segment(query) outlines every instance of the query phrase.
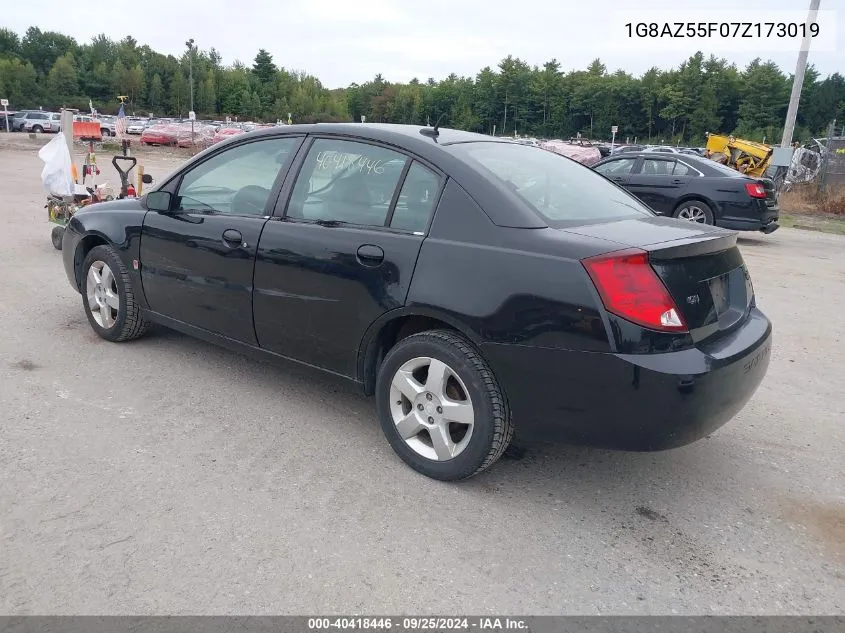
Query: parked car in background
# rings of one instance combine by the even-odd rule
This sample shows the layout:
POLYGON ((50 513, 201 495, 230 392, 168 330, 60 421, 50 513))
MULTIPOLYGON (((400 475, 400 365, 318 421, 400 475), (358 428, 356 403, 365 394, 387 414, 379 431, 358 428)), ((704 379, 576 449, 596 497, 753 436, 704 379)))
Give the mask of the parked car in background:
POLYGON ((23 121, 23 128, 25 132, 42 133, 58 133, 61 129, 61 113, 41 112, 32 112, 27 114, 23 121))
POLYGON ((774 183, 770 180, 750 177, 708 159, 686 154, 664 154, 653 151, 607 158, 593 165, 593 169, 629 191, 659 214, 737 230, 753 230, 769 234, 779 227, 779 207, 774 183))
POLYGON ((6 124, 7 118, 10 130, 11 128, 15 113, 18 111, 12 110, 7 110, 6 114, 0 111, 0 130, 6 130, 6 124))
POLYGON ((638 145, 619 145, 621 146, 614 147, 611 153, 614 154, 633 152, 640 152, 644 150, 646 146, 638 145))
POLYGON ((211 139, 211 144, 215 144, 231 137, 245 133, 245 131, 238 127, 219 127, 211 139))
POLYGON ((178 130, 173 124, 163 123, 159 123, 147 127, 141 132, 140 143, 143 145, 176 145, 178 138, 178 130))
POLYGON ((216 129, 214 126, 196 122, 192 123, 190 121, 177 124, 174 126, 176 133, 176 142, 179 147, 186 148, 205 148, 211 145, 216 129))
MULTIPOLYGON (((377 124, 316 124, 269 128, 234 137, 202 152, 141 198, 98 203, 75 212, 61 242, 64 269, 95 334, 115 343, 138 338, 152 321, 260 358, 298 363, 343 377, 375 397, 378 418, 388 443, 409 466, 430 477, 449 481, 471 477, 499 459, 514 435, 564 434, 575 441, 625 449, 658 450, 688 444, 715 431, 742 409, 764 378, 771 356, 771 323, 759 309, 734 231, 658 217, 634 197, 583 165, 544 149, 456 130, 377 124)), ((222 412, 238 422, 242 411, 222 412)), ((128 368, 133 348, 123 353, 128 368)), ((359 457, 371 459, 369 447, 359 457)))
POLYGON ((110 116, 98 115, 97 119, 99 120, 101 127, 101 133, 103 137, 111 137, 116 135, 116 117, 110 116))
POLYGON ((16 112, 10 119, 10 130, 13 132, 19 132, 24 131, 25 122, 30 115, 39 115, 43 113, 39 110, 22 110, 16 112))
POLYGON ((140 119, 130 119, 127 123, 126 130, 127 134, 138 135, 142 134, 143 132, 149 125, 148 121, 140 119))
POLYGON ((668 146, 653 146, 651 147, 647 147, 642 151, 647 152, 668 153, 672 153, 676 154, 681 153, 682 150, 680 148, 668 146))

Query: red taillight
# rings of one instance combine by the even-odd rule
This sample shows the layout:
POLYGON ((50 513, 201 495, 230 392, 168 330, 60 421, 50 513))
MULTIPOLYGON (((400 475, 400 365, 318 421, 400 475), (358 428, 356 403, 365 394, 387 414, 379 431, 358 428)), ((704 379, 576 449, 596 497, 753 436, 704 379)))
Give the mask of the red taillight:
POLYGON ((631 249, 589 258, 582 261, 600 296, 606 309, 610 312, 644 327, 655 330, 678 332, 686 332, 688 328, 675 303, 662 282, 650 265, 647 253, 638 249, 631 249))
POLYGON ((747 193, 753 198, 762 199, 766 199, 766 192, 764 186, 760 183, 753 182, 755 183, 746 183, 745 186, 747 193))

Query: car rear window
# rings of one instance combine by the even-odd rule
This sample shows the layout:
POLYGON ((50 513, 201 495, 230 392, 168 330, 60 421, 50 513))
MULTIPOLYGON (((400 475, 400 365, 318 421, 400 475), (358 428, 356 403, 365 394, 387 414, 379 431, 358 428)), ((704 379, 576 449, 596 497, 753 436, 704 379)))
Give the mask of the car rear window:
POLYGON ((548 223, 554 225, 572 225, 642 216, 655 215, 636 198, 591 169, 573 160, 543 149, 514 143, 475 142, 455 145, 455 149, 472 165, 489 175, 511 190, 548 223))
POLYGON ((705 159, 707 167, 719 172, 722 176, 740 178, 745 178, 746 176, 734 168, 721 164, 712 160, 705 159))

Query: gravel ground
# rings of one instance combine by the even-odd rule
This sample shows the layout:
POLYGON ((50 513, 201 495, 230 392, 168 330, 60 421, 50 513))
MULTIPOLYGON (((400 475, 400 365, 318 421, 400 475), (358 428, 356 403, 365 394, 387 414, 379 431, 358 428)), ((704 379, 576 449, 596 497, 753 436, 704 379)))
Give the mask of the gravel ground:
MULTIPOLYGON (((526 445, 523 457, 505 460, 483 475, 462 484, 442 484, 417 475, 398 460, 380 434, 372 403, 343 384, 296 369, 265 365, 160 328, 134 344, 107 344, 93 334, 50 242, 34 144, 0 142, 0 174, 4 224, 0 240, 0 614, 294 614, 298 613, 727 614, 841 614, 845 609, 845 459, 845 385, 841 319, 845 311, 845 237, 789 229, 740 239, 762 308, 776 324, 770 373, 750 404, 728 426, 692 446, 652 455, 610 452, 553 444, 526 445)), ((147 171, 160 177, 178 165, 179 155, 141 152, 147 171)))

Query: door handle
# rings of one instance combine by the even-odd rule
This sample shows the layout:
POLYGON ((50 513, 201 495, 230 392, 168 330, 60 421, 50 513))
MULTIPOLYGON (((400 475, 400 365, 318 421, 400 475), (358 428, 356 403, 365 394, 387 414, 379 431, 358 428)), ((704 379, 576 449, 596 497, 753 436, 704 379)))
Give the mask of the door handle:
POLYGON ((377 246, 370 244, 366 244, 360 246, 357 250, 357 260, 363 265, 373 267, 380 265, 384 259, 384 250, 377 246))
POLYGON ((233 247, 238 246, 247 246, 243 241, 243 237, 240 231, 232 229, 228 229, 223 232, 222 238, 224 242, 228 245, 233 247))
POLYGON ((682 179, 673 179, 672 182, 674 184, 684 184, 685 181, 682 179))

